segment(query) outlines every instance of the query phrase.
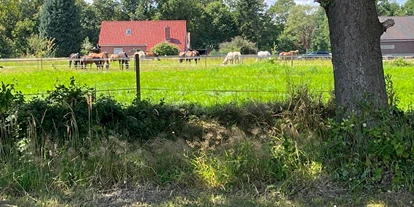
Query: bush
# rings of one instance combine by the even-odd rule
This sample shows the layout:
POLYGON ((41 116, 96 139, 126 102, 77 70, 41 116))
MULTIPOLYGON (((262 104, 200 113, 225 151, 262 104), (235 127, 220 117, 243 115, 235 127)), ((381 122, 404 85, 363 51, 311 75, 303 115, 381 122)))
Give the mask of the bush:
POLYGON ((234 37, 231 42, 225 42, 220 44, 219 47, 221 52, 223 52, 227 53, 233 51, 239 51, 243 54, 251 54, 252 51, 255 51, 253 52, 254 54, 257 50, 255 43, 246 40, 239 36, 234 37))
POLYGON ((152 52, 159 55, 178 55, 179 51, 179 50, 178 46, 174 45, 165 42, 155 45, 151 50, 152 52))
POLYGON ((391 65, 400 67, 409 66, 413 64, 407 61, 403 58, 399 57, 400 58, 397 58, 390 62, 391 65))

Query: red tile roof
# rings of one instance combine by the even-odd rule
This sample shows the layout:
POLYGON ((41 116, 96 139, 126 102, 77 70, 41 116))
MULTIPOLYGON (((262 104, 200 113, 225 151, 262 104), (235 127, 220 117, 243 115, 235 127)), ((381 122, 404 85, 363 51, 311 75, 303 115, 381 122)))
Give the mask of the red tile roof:
POLYGON ((147 45, 147 49, 148 51, 152 48, 157 44, 166 41, 165 31, 165 27, 168 25, 170 27, 170 31, 171 43, 177 45, 181 51, 185 51, 186 39, 186 20, 157 20, 153 21, 102 21, 98 44, 101 46, 132 46, 147 45), (126 34, 128 29, 131 29, 131 35, 126 34))

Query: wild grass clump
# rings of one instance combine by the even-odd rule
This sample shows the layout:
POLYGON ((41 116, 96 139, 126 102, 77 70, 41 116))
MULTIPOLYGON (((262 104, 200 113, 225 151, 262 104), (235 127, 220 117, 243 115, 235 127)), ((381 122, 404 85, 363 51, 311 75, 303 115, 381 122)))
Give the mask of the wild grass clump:
POLYGON ((0 194, 15 196, 30 195, 59 195, 78 194, 80 189, 106 189, 114 187, 132 187, 146 182, 159 186, 170 185, 179 187, 230 191, 245 190, 261 193, 270 188, 286 195, 294 195, 304 189, 312 189, 320 183, 339 182, 334 185, 347 185, 347 189, 355 190, 380 188, 411 189, 414 181, 413 175, 414 147, 412 140, 414 121, 414 115, 409 112, 403 112, 394 107, 379 111, 366 110, 363 114, 346 117, 337 116, 332 101, 326 103, 317 93, 313 93, 306 85, 290 87, 290 92, 284 101, 276 103, 265 103, 251 102, 240 104, 217 105, 213 107, 204 107, 200 105, 169 105, 161 101, 154 105, 147 101, 135 101, 126 107, 109 97, 95 97, 93 91, 72 81, 69 86, 60 85, 45 99, 33 99, 25 103, 21 102, 22 98, 9 86, 3 86, 2 94, 12 94, 3 99, 2 123, 1 127, 3 147, 7 146, 7 154, 1 154, 0 173, 0 194), (13 127, 6 121, 10 115, 15 115, 13 127))
POLYGON ((408 66, 412 66, 413 64, 412 62, 408 62, 408 61, 401 57, 397 58, 396 58, 388 63, 392 66, 403 67, 408 66))

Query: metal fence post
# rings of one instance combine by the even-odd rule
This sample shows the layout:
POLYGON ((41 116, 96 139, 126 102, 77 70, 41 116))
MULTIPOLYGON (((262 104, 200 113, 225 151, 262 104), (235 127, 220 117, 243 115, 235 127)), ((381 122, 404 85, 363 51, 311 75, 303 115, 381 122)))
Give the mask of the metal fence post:
POLYGON ((134 56, 135 62, 136 79, 136 90, 137 100, 140 101, 141 99, 140 82, 140 65, 139 54, 135 54, 135 58, 134 56))

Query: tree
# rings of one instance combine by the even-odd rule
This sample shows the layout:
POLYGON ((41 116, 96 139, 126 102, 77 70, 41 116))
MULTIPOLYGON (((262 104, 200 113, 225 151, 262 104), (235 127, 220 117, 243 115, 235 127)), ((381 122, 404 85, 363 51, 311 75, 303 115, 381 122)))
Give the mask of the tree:
POLYGON ((298 5, 293 7, 288 17, 287 24, 284 31, 284 36, 291 36, 293 40, 297 42, 302 45, 304 49, 308 52, 310 48, 315 28, 316 28, 316 14, 317 8, 309 5, 298 5))
POLYGON ((294 1, 292 0, 277 0, 274 5, 270 6, 270 7, 268 10, 269 14, 271 14, 275 21, 277 25, 284 25, 287 23, 287 19, 289 15, 290 11, 290 9, 296 5, 294 1))
POLYGON ((71 53, 79 51, 80 47, 81 40, 81 26, 80 21, 79 10, 75 4, 75 0, 46 0, 41 11, 40 19, 40 23, 39 30, 41 39, 54 39, 57 47, 56 50, 56 55, 60 57, 65 56, 69 56, 71 53))
POLYGON ((329 29, 327 18, 324 9, 321 7, 319 7, 318 10, 315 15, 316 15, 316 25, 312 39, 311 44, 311 48, 313 51, 317 51, 321 50, 326 51, 330 51, 329 29))
POLYGON ((28 40, 31 35, 39 33, 38 29, 39 23, 39 12, 43 1, 39 0, 20 0, 18 6, 19 12, 19 16, 18 21, 13 28, 12 33, 14 44, 14 48, 16 56, 20 56, 25 55, 26 49, 28 46, 28 40))
POLYGON ((204 9, 203 11, 202 4, 197 0, 165 0, 160 4, 158 8, 158 12, 155 18, 162 20, 166 19, 171 20, 187 20, 187 29, 191 34, 191 47, 194 48, 200 47, 202 44, 202 40, 203 28, 200 27, 200 22, 202 22, 202 18, 205 14, 204 9))
POLYGON ((414 0, 407 0, 403 6, 402 5, 402 10, 404 10, 404 14, 407 15, 414 15, 414 0))
POLYGON ((121 3, 117 1, 113 0, 93 0, 93 2, 92 6, 94 9, 97 16, 97 18, 99 22, 104 21, 112 21, 123 20, 127 20, 127 18, 122 15, 121 3))
POLYGON ((264 0, 238 0, 236 6, 236 18, 241 36, 246 39, 255 43, 257 43, 260 37, 262 30, 262 17, 264 13, 265 7, 264 0))
POLYGON ((53 38, 42 38, 37 35, 31 35, 28 39, 28 45, 26 53, 27 58, 28 57, 52 57, 55 51, 55 42, 53 38))
POLYGON ((391 2, 388 0, 378 0, 376 5, 377 9, 377 12, 378 16, 398 16, 403 14, 401 6, 396 2, 391 2))
POLYGON ((232 37, 236 36, 238 34, 236 22, 234 15, 230 11, 228 7, 220 2, 216 1, 208 4, 205 8, 205 14, 203 17, 202 24, 200 27, 204 31, 200 37, 203 39, 202 46, 205 48, 214 49, 218 49, 218 46, 221 42, 230 41, 232 37))
POLYGON ((12 50, 13 44, 11 40, 12 39, 9 39, 5 33, 6 33, 5 30, 1 24, 0 25, 0 58, 7 58, 12 56, 12 50))
POLYGON ((101 24, 101 22, 98 18, 98 16, 96 12, 97 10, 91 5, 87 3, 83 0, 76 0, 76 4, 80 10, 80 20, 82 28, 81 37, 81 39, 85 39, 87 37, 89 40, 91 44, 96 45, 98 42, 99 33, 101 24))
POLYGON ((393 25, 393 21, 380 22, 377 15, 375 1, 359 0, 317 0, 325 10, 328 18, 331 43, 333 68, 334 74, 335 96, 337 107, 341 108, 347 113, 361 113, 363 108, 368 106, 372 109, 379 109, 387 106, 387 99, 380 43, 380 38, 387 28, 393 25))

